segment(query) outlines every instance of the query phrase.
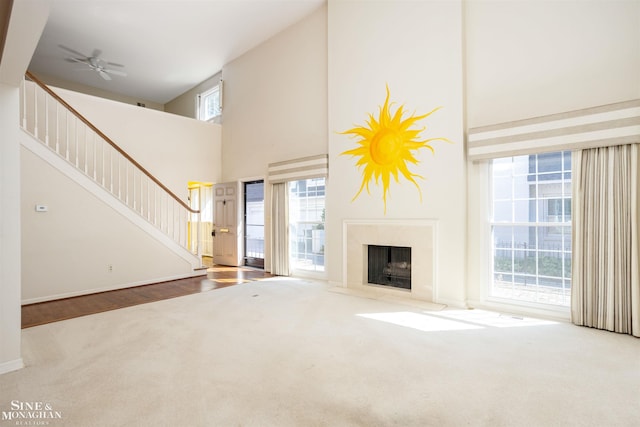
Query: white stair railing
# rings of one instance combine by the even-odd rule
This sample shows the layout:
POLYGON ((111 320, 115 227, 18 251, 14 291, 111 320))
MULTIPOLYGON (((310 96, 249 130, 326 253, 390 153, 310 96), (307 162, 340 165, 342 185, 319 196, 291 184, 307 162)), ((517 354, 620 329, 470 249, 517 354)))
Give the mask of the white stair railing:
POLYGON ((177 243, 194 254, 200 256, 200 211, 193 209, 171 191, 103 133, 28 71, 21 87, 21 127, 30 134, 98 184, 177 243))

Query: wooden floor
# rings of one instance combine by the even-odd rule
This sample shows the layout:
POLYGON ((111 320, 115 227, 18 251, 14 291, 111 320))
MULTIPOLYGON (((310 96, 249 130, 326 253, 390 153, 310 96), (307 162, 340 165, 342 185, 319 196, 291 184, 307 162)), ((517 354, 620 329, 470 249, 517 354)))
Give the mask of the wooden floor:
POLYGON ((201 292, 205 292, 251 281, 258 280, 273 276, 261 270, 244 267, 234 267, 212 266, 213 278, 209 280, 206 275, 190 278, 159 283, 69 298, 27 305, 22 306, 22 329, 58 321, 121 308, 187 295, 201 292))

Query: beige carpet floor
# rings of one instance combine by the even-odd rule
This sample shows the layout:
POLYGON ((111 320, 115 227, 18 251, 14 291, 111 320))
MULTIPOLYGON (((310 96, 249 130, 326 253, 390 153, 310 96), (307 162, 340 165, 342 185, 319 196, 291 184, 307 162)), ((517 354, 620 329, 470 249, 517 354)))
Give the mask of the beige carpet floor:
MULTIPOLYGON (((640 340, 628 336, 579 327, 567 323, 542 321, 477 310, 432 310, 331 292, 324 282, 275 278, 74 319, 23 330, 23 355, 27 368, 0 376, 0 411, 9 414, 12 402, 44 402, 62 418, 47 420, 49 426, 516 426, 640 426, 640 340)), ((0 426, 19 425, 15 419, 0 421, 0 426)))

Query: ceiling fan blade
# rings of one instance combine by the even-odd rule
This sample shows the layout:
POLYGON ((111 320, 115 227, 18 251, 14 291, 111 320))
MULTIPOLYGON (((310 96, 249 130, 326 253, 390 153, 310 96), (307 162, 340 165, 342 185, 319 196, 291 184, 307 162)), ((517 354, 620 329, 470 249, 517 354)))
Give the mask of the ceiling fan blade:
POLYGON ((69 57, 65 59, 67 62, 78 63, 87 64, 89 63, 85 59, 79 58, 69 57))
POLYGON ((60 45, 57 46, 64 50, 65 50, 68 52, 73 54, 74 55, 85 58, 88 56, 77 51, 60 44, 60 45))
POLYGON ((124 77, 128 74, 124 72, 119 70, 106 69, 102 70, 107 73, 124 77))
POLYGON ((124 67, 124 65, 116 63, 110 62, 105 62, 106 65, 114 66, 119 67, 124 67))
POLYGON ((105 80, 112 80, 110 76, 105 71, 101 70, 97 70, 98 74, 105 80))

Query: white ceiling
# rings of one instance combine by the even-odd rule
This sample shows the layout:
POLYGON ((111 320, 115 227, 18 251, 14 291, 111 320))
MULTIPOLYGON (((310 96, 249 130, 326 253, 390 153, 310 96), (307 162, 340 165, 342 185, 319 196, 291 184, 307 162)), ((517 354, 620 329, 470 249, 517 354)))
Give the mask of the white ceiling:
POLYGON ((69 81, 158 103, 165 104, 221 70, 224 65, 316 10, 325 0, 52 0, 51 13, 29 68, 35 74, 41 73, 69 81), (105 80, 82 64, 69 62, 65 59, 73 55, 62 49, 60 44, 88 56, 97 50, 101 51, 100 58, 106 61, 124 65, 124 68, 106 67, 126 71, 127 77, 112 75, 112 81, 105 80))

